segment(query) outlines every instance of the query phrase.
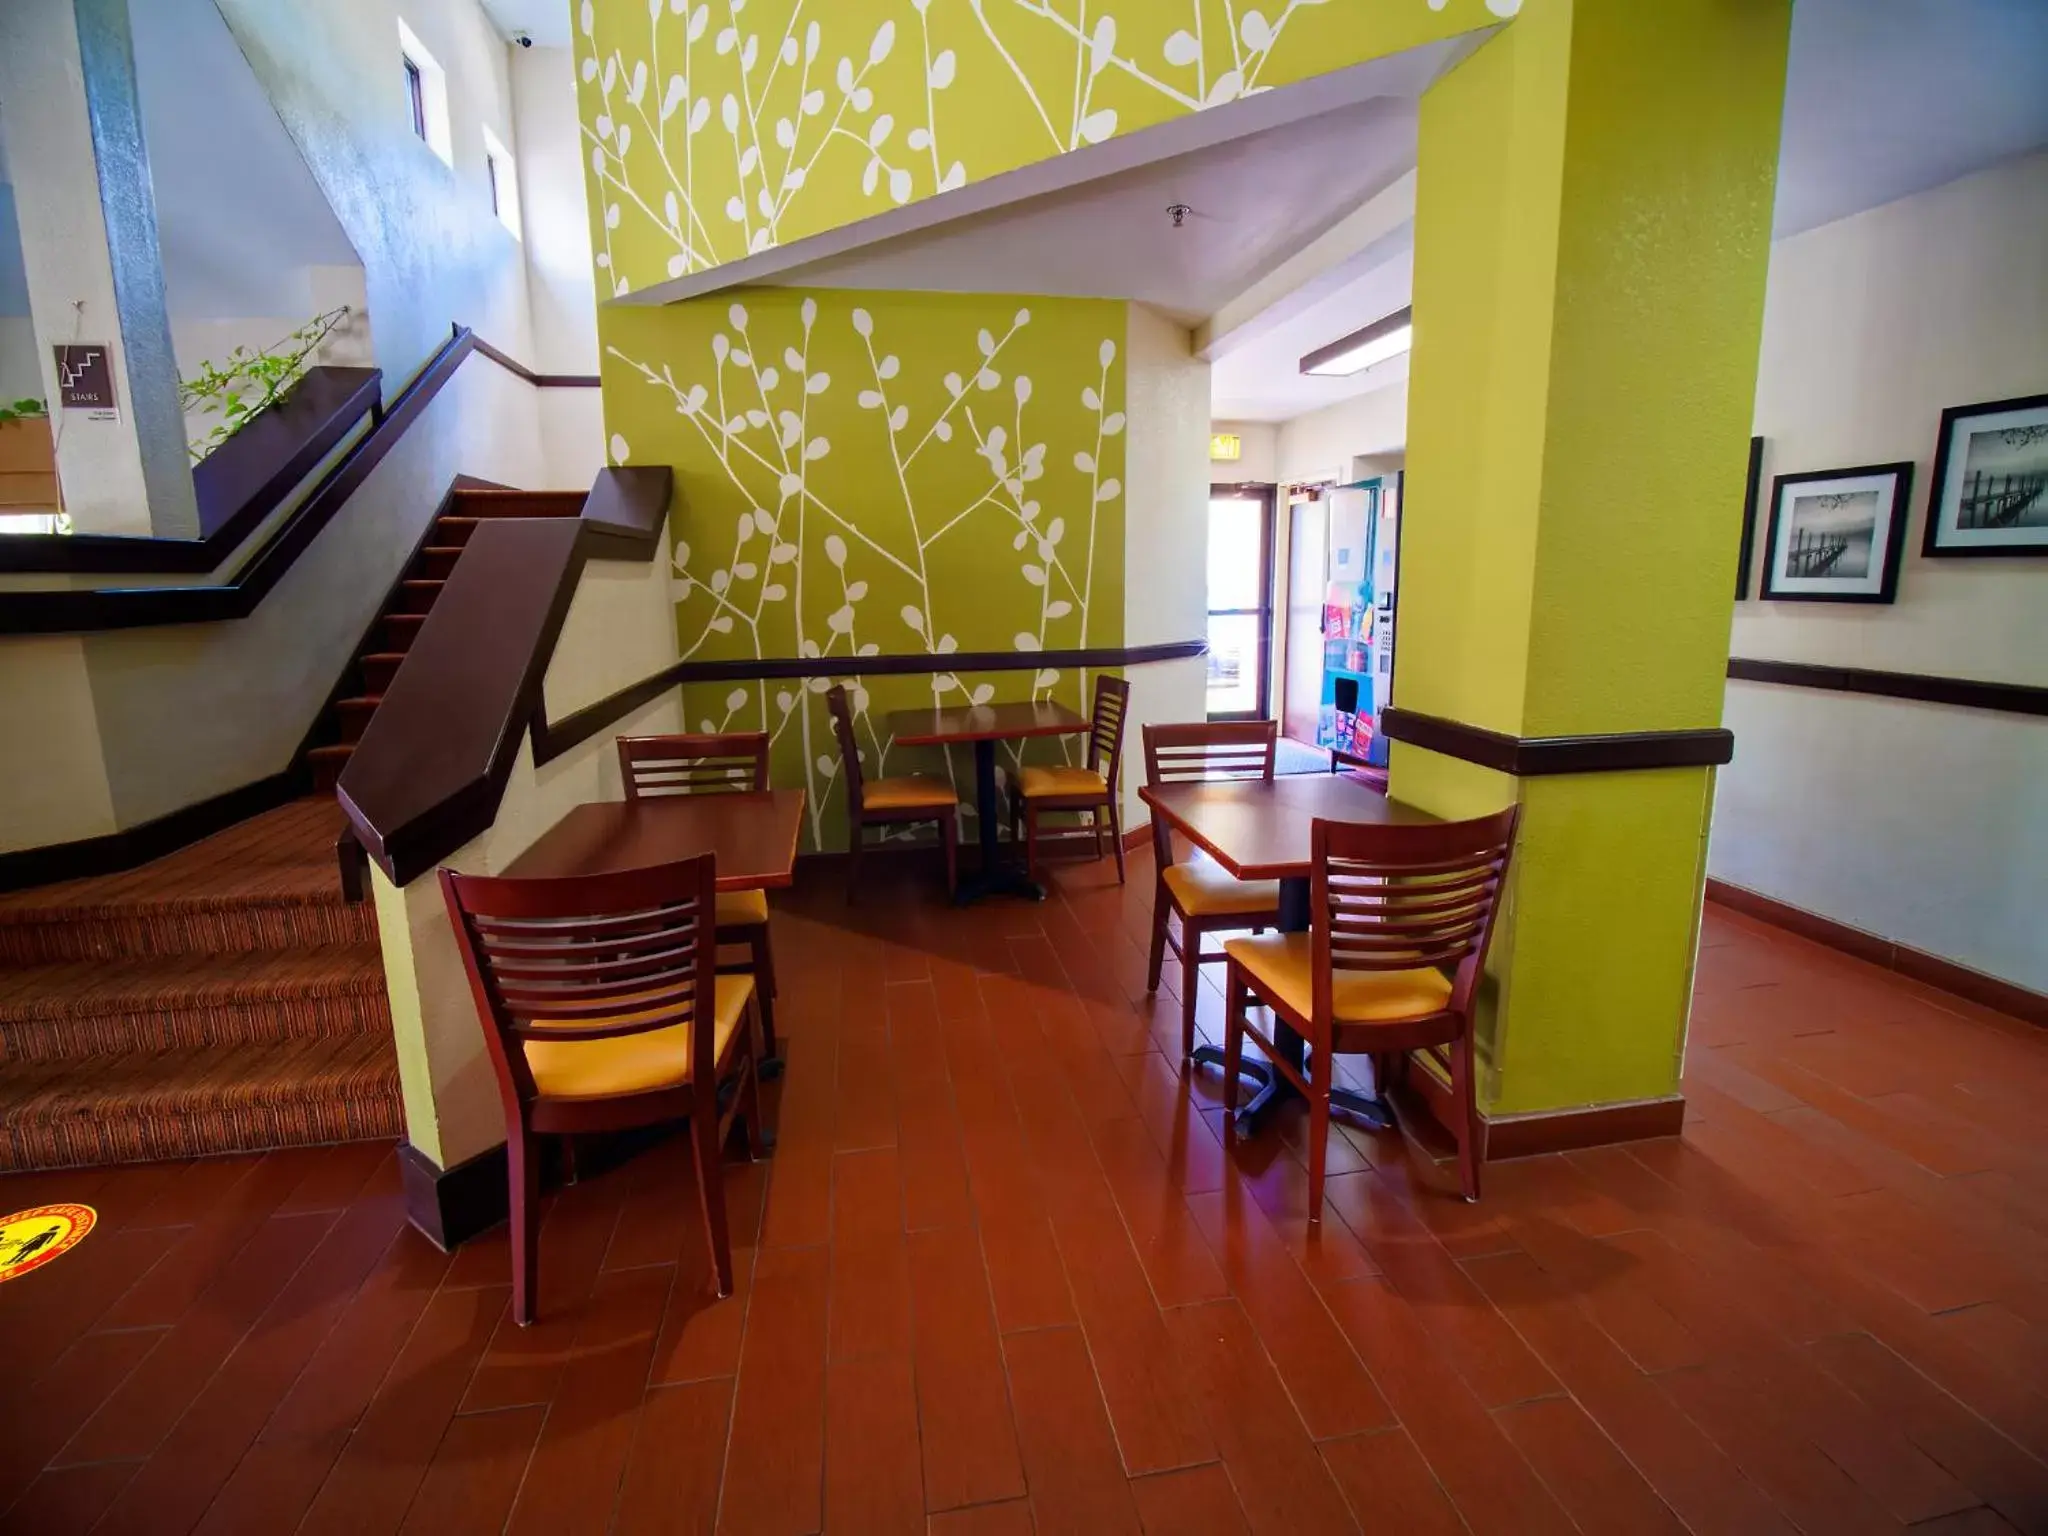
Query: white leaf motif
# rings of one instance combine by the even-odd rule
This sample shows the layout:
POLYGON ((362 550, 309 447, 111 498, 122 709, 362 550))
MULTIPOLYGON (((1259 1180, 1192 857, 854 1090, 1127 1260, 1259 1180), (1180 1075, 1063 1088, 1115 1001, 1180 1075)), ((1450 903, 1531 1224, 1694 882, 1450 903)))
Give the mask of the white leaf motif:
POLYGON ((1100 143, 1116 134, 1117 114, 1113 108, 1105 108, 1088 115, 1081 120, 1080 129, 1081 138, 1088 144, 1100 143))
POLYGON ((1085 451, 1080 451, 1075 454, 1073 462, 1076 469, 1085 474, 1091 474, 1095 472, 1096 462, 1093 455, 1085 451))
POLYGON ((928 75, 928 85, 935 90, 942 90, 950 86, 955 79, 957 62, 953 49, 945 49, 933 58, 928 75))
POLYGON ((914 605, 906 605, 900 611, 900 616, 905 624, 919 634, 923 635, 925 631, 924 617, 922 611, 914 605))
POLYGON ((1166 41, 1162 53, 1169 64, 1184 67, 1195 63, 1199 57, 1199 46, 1193 36, 1186 30, 1175 31, 1166 41))
POLYGON ((824 541, 824 549, 829 561, 836 567, 843 568, 847 557, 847 547, 842 537, 835 533, 828 534, 824 541))
POLYGON ((1033 586, 1045 586, 1047 579, 1046 570, 1035 564, 1025 564, 1022 568, 1022 573, 1026 581, 1033 586))
POLYGON ((1098 503, 1113 500, 1121 493, 1121 484, 1115 477, 1103 481, 1097 489, 1095 498, 1098 503))
POLYGON ((1255 9, 1246 12, 1239 22, 1239 33, 1246 47, 1255 52, 1264 51, 1270 47, 1274 39, 1272 27, 1261 12, 1255 9))
POLYGON ((895 34, 895 25, 893 19, 883 21, 871 43, 868 58, 869 66, 878 65, 887 57, 893 45, 895 34))

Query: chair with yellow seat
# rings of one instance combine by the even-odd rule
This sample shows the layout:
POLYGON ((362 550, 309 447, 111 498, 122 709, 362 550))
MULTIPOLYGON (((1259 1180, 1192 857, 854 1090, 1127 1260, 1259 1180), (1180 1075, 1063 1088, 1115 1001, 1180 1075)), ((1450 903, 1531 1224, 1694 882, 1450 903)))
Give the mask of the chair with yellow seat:
POLYGON ((917 774, 869 781, 864 778, 848 695, 844 686, 835 684, 826 694, 845 778, 849 845, 847 901, 853 901, 866 826, 912 824, 929 821, 937 824, 945 861, 946 884, 949 897, 957 887, 958 794, 946 780, 917 774))
POLYGON ((718 1296, 730 1295, 734 1281, 719 1157, 735 1116, 745 1119, 751 1156, 766 1151, 755 1071, 759 1017, 754 978, 716 973, 714 855, 600 875, 543 879, 473 876, 442 869, 439 879, 500 1089, 508 1142, 514 1319, 523 1326, 534 1320, 538 1277, 538 1138, 627 1129, 688 1118, 718 1296))
MULTIPOLYGON (((689 795, 769 790, 770 738, 766 732, 686 734, 617 738, 617 748, 626 799, 634 800, 689 795)), ((716 902, 717 944, 747 947, 748 960, 721 966, 722 971, 746 970, 757 980, 764 1036, 762 1076, 778 1076, 781 1066, 773 1014, 777 989, 770 936, 770 914, 766 892, 757 889, 719 893, 716 902)))
MULTIPOLYGON (((1212 932, 1278 927, 1279 889, 1276 881, 1239 881, 1197 849, 1178 861, 1169 829, 1160 816, 1151 821, 1156 873, 1146 991, 1157 992, 1169 947, 1182 961, 1181 1008, 1183 1063, 1193 1059, 1200 964, 1224 962, 1223 950, 1202 951, 1202 936, 1212 932)), ((1142 732, 1147 787, 1211 780, 1272 781, 1275 769, 1277 725, 1273 720, 1145 725, 1142 732)))
POLYGON ((1080 813, 1090 815, 1095 837, 1096 857, 1100 859, 1105 828, 1110 836, 1120 884, 1125 880, 1125 860, 1118 805, 1122 737, 1129 696, 1128 681, 1105 674, 1097 677, 1086 758, 1082 765, 1025 766, 1011 782, 1010 807, 1013 843, 1021 835, 1026 847, 1027 877, 1036 880, 1039 819, 1046 813, 1080 813))
POLYGON ((1455 823, 1371 825, 1315 820, 1311 828, 1310 931, 1227 940, 1225 1103, 1235 1103, 1245 1035, 1250 1035, 1310 1103, 1308 1206, 1310 1222, 1320 1222, 1335 1055, 1370 1054, 1379 1079, 1395 1054, 1424 1051, 1445 1071, 1450 1082, 1463 1195, 1476 1201, 1484 1152, 1477 1110, 1473 1026, 1474 1004, 1509 865, 1518 811, 1514 807, 1493 816, 1455 823), (1305 1073, 1286 1060, 1267 1035, 1248 1024, 1247 1003, 1254 996, 1302 1038, 1310 1052, 1305 1073))

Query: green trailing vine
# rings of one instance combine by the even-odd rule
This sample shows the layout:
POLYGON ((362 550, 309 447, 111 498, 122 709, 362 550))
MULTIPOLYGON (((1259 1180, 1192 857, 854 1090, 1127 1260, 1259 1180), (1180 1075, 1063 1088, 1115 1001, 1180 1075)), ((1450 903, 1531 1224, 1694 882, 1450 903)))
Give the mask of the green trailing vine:
POLYGON ((217 418, 209 428, 190 441, 187 448, 196 464, 280 398, 304 373, 313 354, 351 313, 349 306, 341 306, 315 317, 270 348, 259 352, 246 347, 235 347, 222 362, 203 362, 195 376, 180 381, 180 404, 187 413, 204 410, 217 418))
POLYGON ((48 415, 46 402, 40 398, 25 397, 10 402, 0 402, 0 424, 18 420, 45 419, 48 415))

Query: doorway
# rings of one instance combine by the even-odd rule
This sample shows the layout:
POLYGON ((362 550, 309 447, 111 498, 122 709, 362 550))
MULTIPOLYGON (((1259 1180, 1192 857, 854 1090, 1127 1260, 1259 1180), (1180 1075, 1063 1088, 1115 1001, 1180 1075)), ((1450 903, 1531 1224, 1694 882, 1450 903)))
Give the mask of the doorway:
POLYGON ((1208 523, 1207 714, 1211 720, 1263 719, 1269 714, 1273 573, 1273 488, 1260 486, 1212 486, 1208 523))

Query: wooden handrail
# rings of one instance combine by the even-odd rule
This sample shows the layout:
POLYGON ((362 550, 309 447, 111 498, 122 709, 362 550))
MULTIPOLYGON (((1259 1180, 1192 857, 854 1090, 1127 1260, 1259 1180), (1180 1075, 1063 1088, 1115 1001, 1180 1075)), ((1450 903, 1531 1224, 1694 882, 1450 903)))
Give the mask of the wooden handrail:
POLYGON ((209 622, 246 617, 474 351, 537 387, 595 387, 597 376, 538 374, 458 324, 449 338, 387 406, 378 401, 382 374, 373 369, 315 367, 294 391, 194 468, 194 480, 207 535, 194 541, 97 535, 0 535, 0 572, 60 571, 141 574, 189 574, 218 568, 366 415, 371 427, 337 460, 299 506, 228 581, 217 584, 0 593, 0 634, 78 632, 149 625, 209 622))
POLYGON ((590 559, 652 560, 673 492, 673 472, 664 466, 601 470, 578 518, 492 518, 478 524, 338 782, 339 800, 364 852, 400 886, 429 870, 492 825, 526 731, 540 712, 542 685, 584 563, 590 559))

